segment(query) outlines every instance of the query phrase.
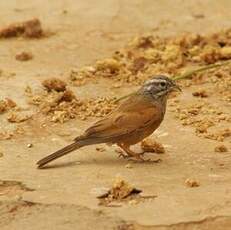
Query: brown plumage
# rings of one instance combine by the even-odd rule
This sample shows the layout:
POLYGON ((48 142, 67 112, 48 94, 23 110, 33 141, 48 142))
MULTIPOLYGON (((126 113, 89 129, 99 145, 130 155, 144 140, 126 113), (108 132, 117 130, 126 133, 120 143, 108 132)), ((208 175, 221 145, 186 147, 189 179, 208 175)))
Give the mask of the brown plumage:
POLYGON ((143 87, 125 100, 117 109, 107 116, 94 124, 89 128, 80 136, 74 139, 75 142, 59 150, 37 162, 39 168, 41 168, 48 163, 81 147, 94 144, 105 143, 109 143, 116 144, 122 148, 127 155, 123 154, 121 155, 125 157, 133 157, 139 160, 143 160, 142 156, 131 151, 129 147, 141 141, 146 137, 150 135, 158 128, 162 121, 165 113, 167 96, 171 91, 180 88, 171 80, 164 76, 158 76, 146 82, 143 87))

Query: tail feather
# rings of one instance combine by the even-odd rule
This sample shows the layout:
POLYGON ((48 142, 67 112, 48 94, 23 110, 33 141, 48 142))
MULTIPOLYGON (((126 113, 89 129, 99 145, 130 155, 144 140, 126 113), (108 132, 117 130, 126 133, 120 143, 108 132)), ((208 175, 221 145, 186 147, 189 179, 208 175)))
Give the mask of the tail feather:
POLYGON ((42 168, 42 167, 50 162, 67 154, 81 147, 83 147, 77 142, 75 142, 71 144, 51 154, 42 159, 37 162, 38 168, 42 168))

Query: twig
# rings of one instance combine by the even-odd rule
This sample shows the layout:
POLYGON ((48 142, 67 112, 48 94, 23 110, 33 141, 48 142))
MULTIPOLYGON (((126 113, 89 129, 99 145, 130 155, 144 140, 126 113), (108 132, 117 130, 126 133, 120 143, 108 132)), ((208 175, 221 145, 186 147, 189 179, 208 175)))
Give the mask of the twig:
POLYGON ((206 70, 207 70, 219 67, 229 64, 231 64, 231 60, 226 60, 228 61, 224 61, 219 63, 211 64, 204 66, 198 68, 190 71, 188 71, 185 73, 181 75, 177 76, 177 75, 173 77, 174 80, 178 80, 188 78, 192 76, 193 74, 205 71, 206 70))

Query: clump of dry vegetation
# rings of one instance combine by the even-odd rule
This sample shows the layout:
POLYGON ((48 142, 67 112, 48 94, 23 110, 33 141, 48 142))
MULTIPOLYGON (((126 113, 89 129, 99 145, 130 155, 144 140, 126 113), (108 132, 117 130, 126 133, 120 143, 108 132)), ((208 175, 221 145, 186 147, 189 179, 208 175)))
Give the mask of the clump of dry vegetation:
POLYGON ((44 34, 44 32, 42 28, 40 20, 36 18, 30 20, 22 22, 10 24, 10 25, 0 29, 0 38, 9 38, 22 36, 28 38, 39 38, 43 36, 44 34))
POLYGON ((152 36, 136 37, 124 48, 118 51, 116 51, 112 57, 96 62, 95 65, 83 68, 78 71, 75 71, 75 77, 71 76, 72 81, 80 78, 105 77, 120 81, 124 83, 140 84, 145 80, 154 74, 161 74, 165 73, 171 75, 175 75, 177 74, 186 67, 210 64, 223 60, 227 60, 231 58, 231 45, 230 41, 231 35, 231 29, 222 32, 204 36, 196 34, 188 34, 181 36, 167 38, 163 38, 156 36, 152 36))
POLYGON ((141 142, 141 147, 144 152, 149 152, 161 154, 166 152, 165 151, 164 146, 160 143, 156 142, 155 140, 150 138, 147 138, 141 142))
POLYGON ((122 202, 126 202, 130 204, 134 205, 149 199, 154 199, 158 196, 154 195, 146 195, 142 194, 142 190, 136 188, 124 180, 120 178, 116 178, 116 179, 112 186, 107 192, 102 194, 97 197, 99 200, 99 205, 110 206, 120 206, 122 202))
POLYGON ((221 110, 218 106, 214 106, 212 105, 208 102, 202 101, 200 100, 193 103, 188 104, 190 103, 179 105, 174 104, 176 105, 171 109, 175 112, 175 117, 179 119, 181 121, 182 125, 186 126, 189 125, 195 127, 195 132, 198 136, 207 138, 215 140, 222 141, 231 135, 230 130, 231 129, 225 128, 219 128, 218 130, 214 131, 209 128, 217 126, 220 122, 221 123, 227 124, 231 122, 231 117, 229 113, 226 113, 221 110))
POLYGON ((0 114, 7 113, 7 120, 12 123, 18 123, 23 122, 31 118, 32 116, 32 114, 29 114, 21 110, 14 101, 8 98, 4 99, 6 100, 0 100, 0 114))
POLYGON ((104 194, 99 196, 98 198, 106 198, 112 200, 119 200, 124 199, 133 194, 137 194, 141 192, 142 191, 135 188, 129 184, 125 181, 119 178, 117 178, 112 186, 112 187, 109 191, 104 194))
POLYGON ((55 78, 51 78, 41 82, 45 89, 41 94, 37 95, 33 95, 32 91, 27 89, 27 94, 29 97, 29 103, 38 106, 40 111, 44 114, 49 116, 49 120, 55 122, 60 122, 62 123, 69 120, 77 117, 83 120, 89 117, 100 117, 104 116, 110 112, 116 105, 115 98, 98 98, 81 100, 77 98, 71 90, 66 87, 66 83, 63 81, 55 78))

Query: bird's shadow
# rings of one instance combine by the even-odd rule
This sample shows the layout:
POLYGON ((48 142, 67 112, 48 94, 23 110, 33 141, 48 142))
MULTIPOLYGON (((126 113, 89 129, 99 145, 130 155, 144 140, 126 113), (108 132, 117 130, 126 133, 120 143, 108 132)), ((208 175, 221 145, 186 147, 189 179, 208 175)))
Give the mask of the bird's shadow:
POLYGON ((72 161, 60 163, 53 163, 50 165, 45 166, 41 168, 39 168, 40 170, 47 169, 53 169, 64 168, 69 167, 67 168, 74 167, 85 165, 107 165, 124 165, 124 166, 128 164, 129 163, 140 165, 154 164, 161 163, 162 161, 161 159, 146 161, 142 162, 138 161, 132 161, 124 159, 108 158, 107 158, 100 161, 99 160, 83 161, 72 161))

